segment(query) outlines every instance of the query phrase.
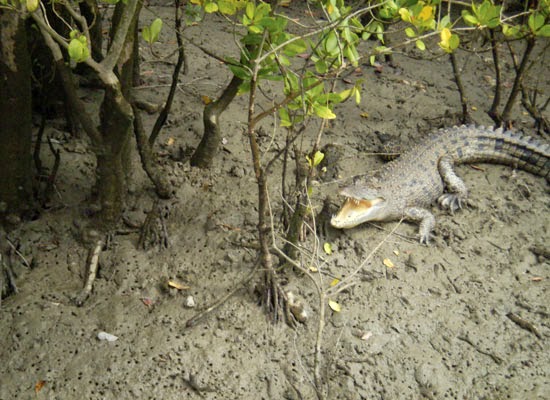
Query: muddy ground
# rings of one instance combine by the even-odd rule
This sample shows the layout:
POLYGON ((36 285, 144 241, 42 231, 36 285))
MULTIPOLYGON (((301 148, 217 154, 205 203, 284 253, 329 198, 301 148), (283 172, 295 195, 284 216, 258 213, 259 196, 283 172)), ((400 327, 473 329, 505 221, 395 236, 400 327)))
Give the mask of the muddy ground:
MULTIPOLYGON (((211 171, 192 168, 179 150, 197 146, 202 130, 202 96, 216 97, 230 77, 225 67, 192 46, 187 47, 190 71, 182 77, 173 111, 159 141, 160 162, 177 189, 167 222, 171 247, 162 251, 137 249, 138 233, 118 234, 101 256, 99 277, 89 300, 80 308, 71 301, 84 284, 86 252, 77 239, 78 226, 85 222, 95 163, 86 140, 71 138, 52 120, 45 132, 55 138, 63 155, 53 205, 36 221, 26 222, 9 236, 21 239, 21 252, 35 268, 17 267, 19 293, 3 300, 0 310, 0 399, 314 399, 313 370, 319 311, 317 292, 309 278, 290 272, 288 287, 308 304, 309 320, 293 329, 283 324, 271 324, 257 303, 254 280, 194 328, 185 328, 185 321, 239 285, 254 267, 255 252, 239 244, 254 239, 256 191, 244 129, 247 98, 238 97, 223 116, 224 145, 211 171), (101 341, 96 337, 101 330, 119 337, 115 342, 101 341), (170 279, 185 283, 190 289, 167 289, 170 279), (189 295, 197 306, 188 307, 189 295), (45 383, 36 395, 36 384, 45 383)), ((352 287, 333 298, 343 307, 340 313, 327 309, 322 344, 322 377, 330 399, 550 399, 548 259, 538 254, 550 244, 548 186, 544 179, 507 167, 481 164, 475 169, 466 165, 457 169, 469 187, 474 205, 451 216, 433 207, 438 221, 434 243, 428 248, 417 243, 415 225, 403 223, 388 237, 397 224, 365 225, 349 231, 330 230, 322 240, 332 243, 333 253, 327 256, 310 238, 303 245, 303 264, 323 272, 322 288, 327 289, 333 278, 343 278, 362 265, 352 287), (395 266, 388 268, 382 260, 390 259, 395 266)), ((395 136, 406 147, 437 127, 452 125, 460 105, 447 58, 424 61, 409 57, 419 54, 410 49, 395 58, 396 68, 384 66, 381 72, 365 64, 351 79, 364 79, 363 99, 359 107, 351 101, 337 107, 337 116, 323 137, 323 144, 335 144, 342 154, 332 178, 315 185, 311 201, 318 208, 329 194, 337 201, 337 187, 348 178, 378 168, 383 162, 373 154, 379 143, 376 131, 395 136)), ((492 97, 490 54, 457 53, 475 123, 491 125, 486 113, 492 97)), ((163 102, 168 88, 172 66, 155 62, 145 48, 140 95, 153 102, 163 102)), ((204 24, 188 29, 185 35, 221 53, 234 54, 231 35, 220 18, 212 15, 204 24)), ((141 223, 152 204, 153 191, 136 158, 131 205, 124 216, 130 221, 141 223)), ((270 154, 282 145, 283 132, 265 122, 262 143, 270 154)), ((545 96, 549 94, 549 77, 542 61, 532 72, 545 96)), ((514 115, 518 129, 533 133, 532 120, 517 106, 514 115)), ((278 162, 271 189, 274 213, 281 210, 278 162)), ((171 31, 165 30, 156 51, 168 55, 175 45, 171 31)), ((318 128, 314 123, 307 129, 303 147, 309 149, 318 128)), ((171 8, 157 6, 152 11, 170 19, 171 8)), ((98 95, 82 92, 91 108, 98 95)), ((512 67, 509 59, 504 67, 508 86, 512 67)), ((296 17, 307 19, 302 9, 296 9, 296 17)), ((48 162, 47 147, 42 157, 48 162)))

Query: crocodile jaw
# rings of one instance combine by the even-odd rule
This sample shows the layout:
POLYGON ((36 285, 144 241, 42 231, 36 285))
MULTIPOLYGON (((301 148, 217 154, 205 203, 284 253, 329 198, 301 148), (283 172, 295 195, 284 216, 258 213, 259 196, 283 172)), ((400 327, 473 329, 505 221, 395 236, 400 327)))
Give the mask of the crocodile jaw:
POLYGON ((386 203, 384 199, 379 197, 371 199, 360 199, 348 197, 338 213, 332 217, 331 222, 332 226, 339 229, 347 229, 352 228, 362 223, 369 221, 379 221, 385 219, 386 216, 384 210, 386 207, 386 203))

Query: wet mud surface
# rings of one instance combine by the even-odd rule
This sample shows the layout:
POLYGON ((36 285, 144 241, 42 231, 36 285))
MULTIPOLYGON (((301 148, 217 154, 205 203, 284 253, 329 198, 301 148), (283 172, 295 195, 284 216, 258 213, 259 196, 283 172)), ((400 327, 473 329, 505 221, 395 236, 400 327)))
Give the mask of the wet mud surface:
MULTIPOLYGON (((15 233, 34 268, 19 268, 19 293, 3 300, 0 310, 0 399, 314 399, 313 372, 320 301, 311 280, 290 272, 288 287, 303 299, 311 317, 293 330, 284 324, 271 325, 257 302, 253 280, 210 316, 190 329, 184 325, 189 318, 241 284, 254 266, 255 251, 240 245, 255 238, 257 192, 244 132, 247 98, 237 97, 223 116, 224 145, 211 171, 192 168, 186 160, 178 160, 179 148, 196 147, 202 131, 202 95, 215 97, 230 79, 226 67, 189 45, 190 72, 182 81, 168 124, 159 139, 160 162, 177 190, 167 221, 171 247, 162 251, 137 249, 138 232, 116 235, 108 249, 101 254, 99 275, 92 294, 83 307, 76 307, 72 300, 82 287, 87 253, 75 238, 94 176, 94 160, 85 140, 73 139, 49 126, 47 134, 58 134, 63 152, 55 205, 38 220, 25 223, 15 233), (182 291, 168 286, 169 279, 184 283, 190 287, 182 291), (119 337, 113 342, 97 340, 102 331, 119 337), (37 395, 35 385, 46 382, 37 395)), ((332 279, 345 277, 357 270, 352 286, 333 299, 343 307, 340 313, 327 309, 322 345, 322 374, 331 399, 542 399, 550 397, 549 258, 545 258, 550 240, 548 184, 543 179, 508 167, 482 164, 457 168, 470 190, 471 206, 451 216, 433 206, 437 221, 436 238, 430 247, 420 245, 416 240, 417 226, 407 223, 368 224, 345 232, 329 229, 319 245, 310 236, 304 245, 303 263, 311 263, 325 273, 322 285, 328 287, 332 279), (325 255, 320 245, 325 241, 332 243, 333 254, 325 255)), ((364 79, 363 102, 358 106, 351 102, 337 106, 335 119, 322 140, 338 149, 339 155, 333 178, 317 183, 312 194, 312 205, 320 208, 327 194, 338 204, 337 189, 346 179, 379 168, 383 163, 375 154, 379 141, 376 132, 394 136, 405 148, 438 127, 457 123, 453 115, 461 108, 447 59, 423 61, 396 54, 396 69, 385 65, 381 73, 364 64, 353 78, 364 79)), ((491 63, 481 57, 458 53, 459 62, 468 64, 464 78, 476 123, 491 125, 484 111, 491 102, 491 84, 482 77, 491 74, 491 63)), ((146 59, 142 67, 143 86, 138 93, 149 101, 162 102, 168 89, 172 67, 146 59)), ((235 49, 217 16, 185 33, 203 45, 230 52, 235 49)), ((151 206, 152 188, 135 159, 136 175, 127 219, 140 223, 151 206)), ((517 107, 517 125, 529 133, 533 122, 517 107)), ((274 210, 281 210, 279 187, 271 187, 274 210)), ((265 146, 270 142, 271 122, 265 123, 265 146)), ((315 139, 316 125, 308 129, 306 142, 315 139)), ((174 40, 165 32, 163 41, 173 50, 174 40)), ((285 137, 279 132, 273 143, 280 145, 285 137)), ((155 9, 161 15, 172 13, 168 8, 155 9)), ((281 164, 273 171, 277 182, 281 164)))

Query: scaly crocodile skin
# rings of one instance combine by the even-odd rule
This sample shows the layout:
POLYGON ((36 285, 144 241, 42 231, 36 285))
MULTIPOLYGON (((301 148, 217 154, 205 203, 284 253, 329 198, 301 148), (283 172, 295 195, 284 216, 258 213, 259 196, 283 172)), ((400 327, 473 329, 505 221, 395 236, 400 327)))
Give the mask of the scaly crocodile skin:
POLYGON ((499 129, 471 126, 462 126, 439 130, 395 160, 385 165, 376 176, 371 177, 364 181, 342 189, 340 193, 347 198, 337 215, 332 217, 331 224, 340 229, 351 228, 368 221, 391 221, 403 218, 419 222, 420 243, 428 244, 431 233, 435 225, 435 218, 428 208, 435 201, 452 212, 462 207, 467 200, 468 192, 464 182, 455 174, 453 166, 457 164, 480 162, 499 163, 522 169, 544 177, 548 181, 550 177, 550 145, 520 134, 499 129))

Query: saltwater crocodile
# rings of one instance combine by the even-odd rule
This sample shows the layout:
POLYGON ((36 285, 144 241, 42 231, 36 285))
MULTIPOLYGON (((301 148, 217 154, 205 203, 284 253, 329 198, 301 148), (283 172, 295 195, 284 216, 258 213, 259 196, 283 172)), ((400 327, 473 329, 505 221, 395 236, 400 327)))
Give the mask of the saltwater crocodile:
POLYGON ((406 219, 419 222, 420 243, 428 244, 431 233, 435 225, 435 219, 428 207, 437 200, 442 207, 454 212, 467 202, 468 191, 464 183, 455 173, 453 169, 454 164, 484 162, 504 164, 523 169, 546 178, 547 182, 550 178, 550 145, 520 134, 505 130, 473 126, 460 126, 438 131, 397 159, 387 164, 375 175, 362 182, 344 188, 339 193, 347 198, 341 209, 331 220, 331 225, 340 229, 351 228, 368 221, 388 221, 406 219))

